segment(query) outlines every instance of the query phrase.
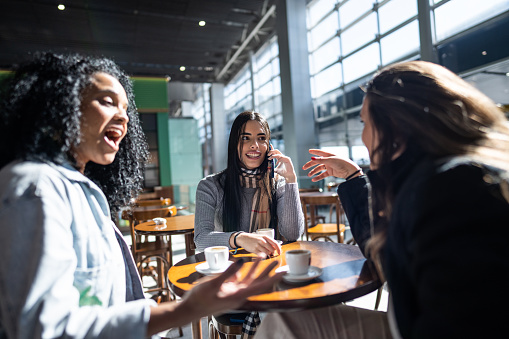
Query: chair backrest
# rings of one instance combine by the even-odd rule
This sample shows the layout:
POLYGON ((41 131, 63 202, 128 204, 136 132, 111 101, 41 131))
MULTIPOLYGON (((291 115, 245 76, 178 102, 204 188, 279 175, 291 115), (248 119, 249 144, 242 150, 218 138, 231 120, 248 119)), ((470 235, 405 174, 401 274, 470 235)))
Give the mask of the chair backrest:
POLYGON ((165 198, 161 197, 162 198, 153 199, 141 200, 137 200, 135 203, 136 206, 142 206, 140 207, 149 206, 162 206, 160 207, 172 205, 171 204, 173 200, 169 198, 165 198))
POLYGON ((144 210, 133 210, 132 213, 135 224, 146 221, 151 219, 160 217, 161 218, 170 217, 176 215, 178 209, 174 206, 170 206, 166 207, 154 209, 144 210))
POLYGON ((177 210, 175 206, 170 206, 168 207, 145 210, 136 210, 136 206, 133 210, 126 211, 123 213, 123 217, 125 216, 129 222, 129 225, 132 242, 132 250, 134 257, 137 249, 137 244, 139 241, 136 235, 134 228, 137 224, 151 219, 160 217, 162 218, 174 216, 177 214, 177 210))
POLYGON ((305 220, 306 225, 305 229, 307 233, 308 228, 313 226, 317 224, 316 219, 316 211, 315 206, 324 205, 334 206, 336 214, 336 222, 339 231, 340 225, 343 221, 342 218, 344 214, 338 195, 330 195, 328 196, 301 196, 301 201, 304 215, 309 215, 309 225, 308 223, 308 219, 305 220))
POLYGON ((142 192, 138 195, 137 200, 141 200, 156 199, 158 198, 157 194, 154 192, 142 192))
POLYGON ((159 197, 170 198, 173 202, 174 200, 174 187, 172 186, 157 186, 155 187, 154 188, 154 193, 159 197))

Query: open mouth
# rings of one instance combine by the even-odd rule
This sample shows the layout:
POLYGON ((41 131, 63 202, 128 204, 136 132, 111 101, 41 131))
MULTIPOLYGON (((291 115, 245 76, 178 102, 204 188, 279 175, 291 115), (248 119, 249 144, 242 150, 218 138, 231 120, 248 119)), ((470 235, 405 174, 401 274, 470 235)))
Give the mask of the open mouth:
POLYGON ((122 138, 122 131, 118 129, 114 128, 110 129, 105 132, 105 138, 104 138, 109 145, 115 149, 118 149, 119 144, 122 138))
POLYGON ((259 159, 261 157, 261 153, 257 152, 253 152, 249 153, 246 153, 246 157, 250 159, 259 159))

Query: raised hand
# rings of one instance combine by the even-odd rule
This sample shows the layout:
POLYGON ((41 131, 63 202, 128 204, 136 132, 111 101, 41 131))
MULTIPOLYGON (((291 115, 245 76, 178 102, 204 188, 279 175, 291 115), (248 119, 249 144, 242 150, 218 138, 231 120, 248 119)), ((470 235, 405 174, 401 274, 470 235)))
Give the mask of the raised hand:
POLYGON ((317 156, 313 158, 301 167, 305 170, 312 168, 308 174, 309 178, 313 176, 312 181, 315 182, 330 176, 341 178, 345 178, 361 169, 356 163, 349 159, 340 158, 334 154, 317 149, 310 149, 309 153, 317 156))
POLYGON ((275 261, 270 264, 258 276, 255 273, 260 262, 259 258, 254 263, 245 277, 241 279, 236 274, 244 262, 241 259, 233 264, 222 274, 213 278, 207 277, 199 281, 198 285, 189 291, 184 297, 182 303, 193 308, 191 313, 197 315, 199 314, 203 316, 237 308, 241 306, 249 296, 268 292, 272 290, 273 286, 276 282, 280 281, 284 273, 277 273, 271 276, 270 273, 279 262, 275 261))
POLYGON ((246 300, 249 296, 270 292, 273 288, 274 284, 281 280, 284 272, 277 273, 271 276, 270 273, 279 262, 275 261, 271 262, 258 276, 255 272, 260 262, 259 258, 254 263, 245 277, 241 279, 237 273, 243 264, 242 260, 237 261, 219 276, 211 277, 204 277, 197 282, 197 285, 185 294, 181 302, 166 302, 161 304, 157 307, 150 307, 150 317, 146 334, 150 336, 166 329, 185 325, 192 321, 208 315, 224 312, 240 307, 246 300))
POLYGON ((280 151, 276 149, 271 149, 268 154, 269 156, 269 160, 275 159, 278 162, 274 170, 279 175, 283 176, 288 183, 293 183, 297 182, 297 177, 290 157, 283 155, 280 151))

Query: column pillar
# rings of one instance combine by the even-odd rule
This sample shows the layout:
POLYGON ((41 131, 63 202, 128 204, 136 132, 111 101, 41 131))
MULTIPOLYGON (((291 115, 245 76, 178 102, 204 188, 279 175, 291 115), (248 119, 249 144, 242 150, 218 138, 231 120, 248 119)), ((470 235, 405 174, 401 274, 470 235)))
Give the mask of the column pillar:
POLYGON ((308 149, 316 147, 312 99, 311 97, 306 24, 306 0, 278 0, 276 10, 276 29, 278 37, 281 84, 281 91, 283 122, 283 135, 285 146, 285 154, 291 157, 299 180, 300 187, 308 187, 313 184, 307 176, 307 171, 302 171, 302 165, 310 159, 308 149))
POLYGON ((438 59, 433 47, 433 40, 432 35, 431 22, 430 5, 429 0, 417 0, 418 6, 418 21, 419 25, 420 45, 420 50, 421 60, 426 61, 437 63, 438 59))
POLYGON ((213 172, 216 173, 226 168, 227 162, 227 152, 228 142, 226 128, 226 116, 224 106, 224 85, 220 83, 213 83, 210 88, 210 104, 212 136, 212 162, 213 172))

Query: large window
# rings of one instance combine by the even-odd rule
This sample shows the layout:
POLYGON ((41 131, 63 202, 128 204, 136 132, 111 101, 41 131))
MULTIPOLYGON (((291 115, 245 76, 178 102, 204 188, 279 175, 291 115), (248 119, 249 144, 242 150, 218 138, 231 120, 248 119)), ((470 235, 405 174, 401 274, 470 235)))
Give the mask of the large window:
POLYGON ((228 133, 236 116, 243 111, 248 110, 255 110, 264 116, 267 120, 272 132, 272 142, 274 146, 281 149, 284 145, 281 139, 283 126, 282 117, 281 92, 281 85, 279 63, 279 51, 276 37, 273 37, 253 55, 250 61, 238 75, 229 83, 225 87, 225 109, 227 113, 227 129, 228 133))
MULTIPOLYGON (((308 41, 312 97, 314 102, 315 120, 318 126, 318 136, 321 147, 340 147, 342 153, 347 149, 351 158, 362 163, 368 162, 367 154, 360 137, 362 126, 358 123, 363 94, 359 87, 381 67, 399 61, 416 59, 420 57, 420 41, 417 0, 316 0, 309 3, 307 15, 308 41)), ((431 27, 434 45, 502 13, 509 9, 509 0, 430 0, 431 27)))
POLYGON ((433 12, 434 13, 435 41, 438 42, 478 24, 509 9, 509 0, 504 0, 430 0, 430 3, 435 4, 433 12))
POLYGON ((202 149, 202 163, 204 176, 212 173, 212 156, 211 152, 212 148, 212 134, 211 123, 210 100, 210 84, 204 83, 206 84, 199 84, 194 87, 196 100, 192 104, 191 108, 193 117, 197 120, 198 134, 199 139, 202 149))

